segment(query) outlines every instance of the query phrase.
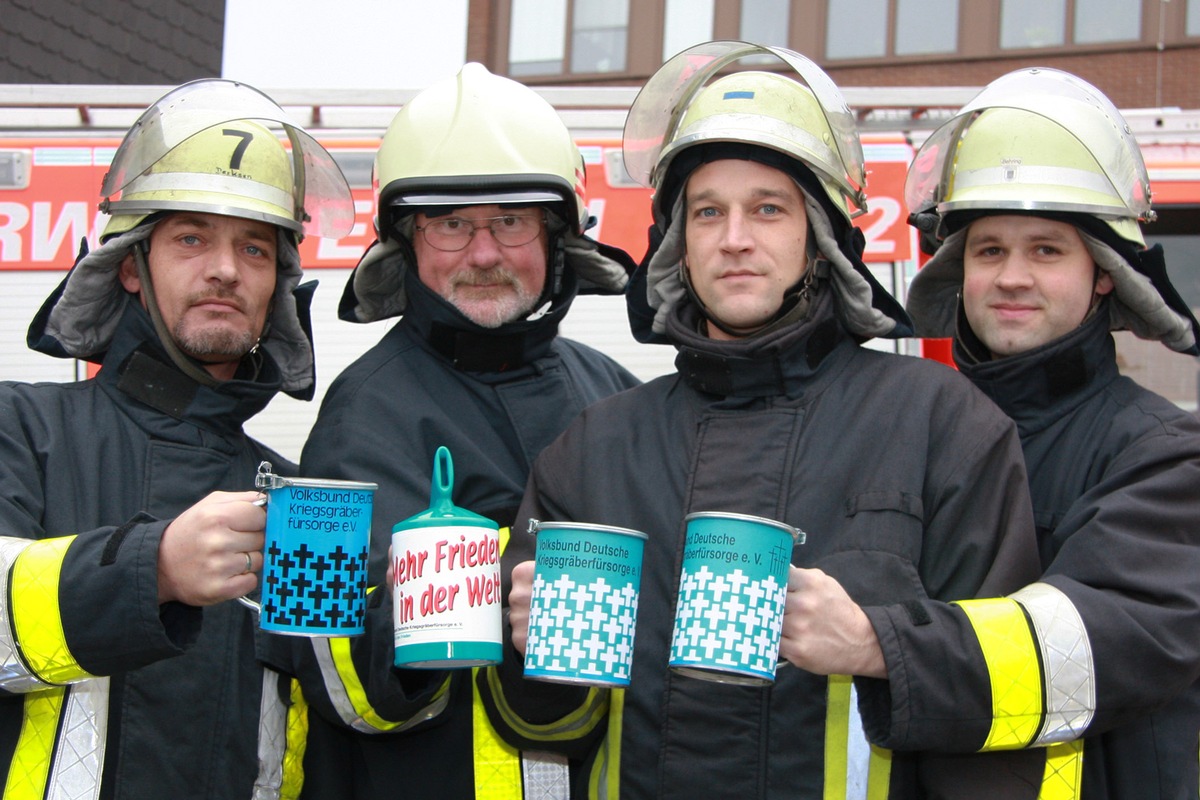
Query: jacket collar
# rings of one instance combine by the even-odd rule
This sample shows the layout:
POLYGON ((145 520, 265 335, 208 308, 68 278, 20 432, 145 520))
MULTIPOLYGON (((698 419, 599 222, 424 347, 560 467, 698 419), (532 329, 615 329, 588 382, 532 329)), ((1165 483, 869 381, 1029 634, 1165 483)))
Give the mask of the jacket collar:
POLYGON ((104 390, 115 397, 127 399, 124 403, 144 427, 156 427, 155 418, 162 414, 222 436, 240 436, 243 423, 260 412, 280 389, 282 381, 273 357, 263 351, 244 361, 237 377, 213 387, 202 386, 185 375, 171 363, 159 344, 148 315, 137 303, 128 303, 97 378, 104 390))
POLYGON ((961 372, 994 401, 1016 423, 1022 436, 1042 429, 1080 405, 1118 377, 1114 342, 1108 328, 1108 313, 1095 313, 1089 320, 1067 335, 1036 349, 1012 356, 996 359, 981 359, 976 356, 981 347, 960 318, 960 335, 954 340, 954 359, 961 372))
POLYGON ((701 330, 703 318, 699 310, 690 299, 678 305, 667 319, 667 334, 680 350, 675 363, 683 380, 698 391, 728 397, 753 397, 798 396, 838 346, 853 346, 853 341, 839 322, 834 312, 833 294, 827 288, 815 295, 806 318, 765 334, 737 340, 716 340, 708 338, 701 330))

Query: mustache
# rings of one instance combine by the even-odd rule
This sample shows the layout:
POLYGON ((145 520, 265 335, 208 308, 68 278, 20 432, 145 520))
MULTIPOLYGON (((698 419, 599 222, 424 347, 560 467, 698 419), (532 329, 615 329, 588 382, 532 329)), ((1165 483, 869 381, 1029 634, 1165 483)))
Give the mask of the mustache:
POLYGON ((243 304, 235 290, 223 288, 219 288, 215 290, 197 293, 187 296, 187 305, 192 306, 212 301, 220 301, 231 305, 235 307, 239 310, 244 310, 243 304))
POLYGON ((518 281, 512 272, 502 267, 498 267, 485 270, 468 269, 455 274, 450 281, 451 286, 472 286, 517 285, 518 281))

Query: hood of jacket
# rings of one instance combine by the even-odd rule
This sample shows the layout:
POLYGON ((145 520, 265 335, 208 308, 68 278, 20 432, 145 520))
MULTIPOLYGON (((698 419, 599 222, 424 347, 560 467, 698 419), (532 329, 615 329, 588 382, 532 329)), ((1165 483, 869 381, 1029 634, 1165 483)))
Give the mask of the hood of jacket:
MULTIPOLYGON (((1114 286, 1106 316, 1110 330, 1128 330, 1143 339, 1160 341, 1172 350, 1195 355, 1199 353, 1200 327, 1168 278, 1161 245, 1135 252, 1131 248, 1126 258, 1110 245, 1080 227, 1076 227, 1096 265, 1110 275, 1114 286)), ((964 254, 968 227, 960 228, 948 236, 931 259, 918 271, 910 286, 906 306, 915 323, 917 336, 943 338, 953 336, 960 323, 959 316, 964 270, 964 254)))
MULTIPOLYGON (((42 305, 28 329, 27 342, 31 349, 59 358, 79 358, 98 363, 103 362, 128 306, 138 306, 135 297, 126 292, 119 279, 120 265, 133 246, 149 238, 158 219, 152 218, 132 230, 110 239, 95 250, 89 251, 85 241, 74 266, 42 305)), ((258 348, 275 363, 282 391, 300 400, 312 399, 315 389, 315 365, 312 341, 310 306, 316 281, 301 284, 302 274, 298 249, 291 234, 280 231, 278 238, 278 271, 272 310, 258 348)))

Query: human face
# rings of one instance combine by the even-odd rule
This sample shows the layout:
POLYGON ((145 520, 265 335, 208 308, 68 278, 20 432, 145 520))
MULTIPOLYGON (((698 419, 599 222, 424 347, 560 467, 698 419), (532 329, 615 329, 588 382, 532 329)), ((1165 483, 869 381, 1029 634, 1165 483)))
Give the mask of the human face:
MULTIPOLYGON (((413 240, 418 276, 425 285, 456 307, 467 318, 484 328, 495 328, 523 317, 533 310, 545 283, 548 255, 548 238, 543 221, 538 236, 527 244, 511 247, 500 245, 482 220, 507 214, 542 214, 539 208, 520 208, 492 204, 462 207, 454 210, 453 215, 478 226, 464 249, 450 252, 437 249, 429 245, 422 233, 415 233, 413 240)), ((431 218, 422 213, 416 216, 416 227, 423 228, 431 218)))
POLYGON ((806 267, 807 217, 802 193, 794 180, 782 171, 753 161, 727 159, 705 163, 690 174, 685 190, 685 262, 694 291, 710 313, 736 336, 709 324, 708 335, 716 339, 730 339, 748 335, 768 323, 781 307, 785 291, 798 283, 806 267))
POLYGON ((1055 340, 1076 329, 1085 320, 1097 295, 1105 295, 1113 290, 1110 275, 1098 270, 1077 229, 1068 223, 1027 215, 1000 215, 983 217, 969 225, 964 256, 963 305, 971 328, 995 358, 1026 352, 1055 340))
MULTIPOLYGON (((258 343, 270 310, 276 283, 277 229, 269 223, 204 213, 182 212, 170 214, 155 225, 149 240, 148 268, 161 317, 180 350, 203 363, 207 371, 219 380, 231 380, 242 357, 258 343)), ((121 263, 120 280, 127 291, 141 295, 141 282, 132 253, 121 263)))

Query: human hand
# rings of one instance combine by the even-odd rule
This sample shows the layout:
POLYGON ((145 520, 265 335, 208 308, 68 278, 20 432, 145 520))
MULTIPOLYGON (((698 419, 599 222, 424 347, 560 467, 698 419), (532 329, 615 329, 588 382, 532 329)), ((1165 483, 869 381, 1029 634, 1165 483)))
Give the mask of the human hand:
POLYGON ((158 557, 158 598, 160 603, 176 601, 195 606, 207 606, 249 593, 257 587, 258 578, 254 573, 262 569, 264 533, 266 514, 264 507, 253 503, 262 497, 258 491, 214 492, 183 512, 167 526, 160 543, 158 557))
POLYGON ((514 647, 524 657, 527 641, 533 581, 535 572, 535 562, 531 560, 516 565, 512 572, 512 586, 509 596, 509 620, 512 630, 512 639, 514 647))
POLYGON ((876 634, 864 612, 849 596, 838 581, 818 569, 802 569, 791 565, 789 573, 780 655, 795 666, 819 674, 840 674, 887 678, 886 666, 876 634))

